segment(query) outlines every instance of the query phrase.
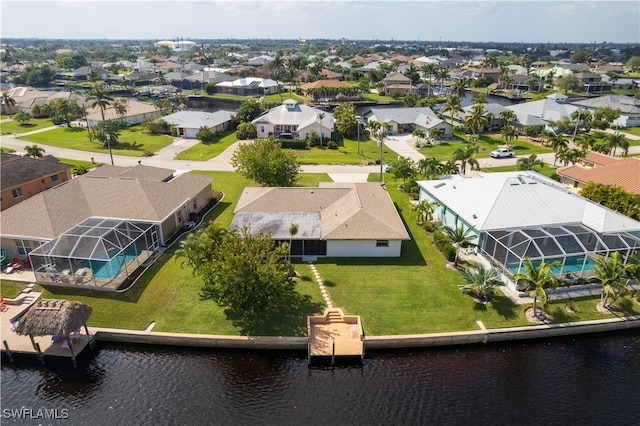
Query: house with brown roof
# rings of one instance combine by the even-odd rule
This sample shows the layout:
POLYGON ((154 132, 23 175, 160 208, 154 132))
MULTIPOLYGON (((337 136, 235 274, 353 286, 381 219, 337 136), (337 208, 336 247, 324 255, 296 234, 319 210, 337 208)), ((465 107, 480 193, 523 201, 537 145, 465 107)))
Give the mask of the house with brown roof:
MULTIPOLYGON (((7 251, 10 258, 16 257, 24 259, 28 254, 38 282, 49 284, 75 284, 68 281, 69 275, 63 271, 77 272, 83 265, 93 270, 102 283, 111 285, 118 276, 120 269, 111 260, 134 247, 136 256, 143 253, 149 258, 177 232, 188 225, 213 199, 211 177, 188 173, 175 176, 175 171, 141 165, 131 168, 104 165, 97 169, 49 190, 42 192, 2 212, 2 228, 0 232, 0 246, 7 251), (113 234, 108 240, 96 246, 95 238, 113 234), (99 262, 107 262, 108 270, 100 277, 103 265, 99 262), (33 250, 37 254, 37 260, 30 255, 33 250), (55 265, 55 272, 46 270, 55 265)), ((125 255, 119 267, 133 259, 125 255)))
POLYGON ((393 72, 388 75, 383 79, 385 95, 390 96, 395 95, 404 96, 413 91, 413 86, 410 78, 406 77, 404 74, 397 72, 393 72))
POLYGON ((640 158, 634 157, 614 157, 590 151, 580 163, 564 167, 558 168, 556 172, 560 177, 562 183, 577 188, 582 188, 589 182, 617 186, 632 194, 640 194, 640 158))
POLYGON ((71 179, 70 166, 60 163, 54 156, 47 156, 41 159, 35 159, 7 153, 0 153, 0 184, 1 188, 0 205, 0 211, 5 210, 41 192, 66 182, 71 179))
POLYGON ((292 255, 298 256, 357 257, 400 257, 402 241, 411 239, 386 189, 377 183, 320 183, 320 187, 289 187, 283 188, 249 187, 245 188, 234 211, 234 218, 231 225, 232 230, 247 227, 252 234, 263 233, 271 233, 272 239, 287 243, 291 240, 292 255), (298 224, 298 233, 292 237, 289 233, 289 228, 292 223, 298 224))

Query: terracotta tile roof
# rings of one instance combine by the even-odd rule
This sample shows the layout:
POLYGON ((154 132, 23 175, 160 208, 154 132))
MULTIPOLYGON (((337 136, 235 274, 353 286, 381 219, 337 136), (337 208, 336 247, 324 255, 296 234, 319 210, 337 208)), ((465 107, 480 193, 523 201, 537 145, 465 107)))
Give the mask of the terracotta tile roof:
POLYGON ((328 87, 341 88, 345 88, 349 86, 345 83, 338 80, 318 80, 313 82, 307 83, 300 85, 301 89, 305 91, 311 89, 328 87))
MULTIPOLYGON (((306 220, 318 216, 309 216, 308 213, 319 213, 320 238, 324 240, 370 240, 375 239, 406 240, 410 238, 391 199, 385 189, 376 183, 357 183, 353 184, 337 183, 323 183, 317 188, 308 187, 302 188, 261 188, 249 187, 245 188, 234 212, 241 220, 234 219, 232 227, 239 227, 248 223, 267 225, 279 221, 273 214, 278 213, 284 217, 290 217, 292 213, 305 214, 306 220), (269 215, 270 221, 261 220, 263 215, 269 215), (246 214, 253 214, 253 222, 246 214)), ((253 229, 257 232, 263 229, 253 229)), ((275 227, 282 227, 275 223, 275 227)))
POLYGON ((558 174, 583 183, 592 182, 608 185, 612 185, 617 186, 633 194, 640 194, 640 158, 634 157, 619 159, 609 157, 615 161, 594 167, 586 167, 582 165, 573 165, 556 169, 558 174))
POLYGON ((1 153, 0 158, 0 186, 3 191, 32 181, 57 174, 60 172, 70 169, 70 166, 59 162, 54 157, 50 156, 40 159, 35 159, 7 153, 1 153))

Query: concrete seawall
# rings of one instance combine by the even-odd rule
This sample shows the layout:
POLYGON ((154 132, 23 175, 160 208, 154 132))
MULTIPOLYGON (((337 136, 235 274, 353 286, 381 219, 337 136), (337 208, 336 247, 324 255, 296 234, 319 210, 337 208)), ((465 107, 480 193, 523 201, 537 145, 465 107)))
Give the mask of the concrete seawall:
MULTIPOLYGON (((556 337, 640 328, 640 316, 570 323, 548 324, 508 328, 425 334, 382 336, 367 336, 364 341, 365 349, 393 349, 413 347, 430 347, 499 342, 532 339, 556 337)), ((173 346, 273 350, 308 350, 308 339, 304 337, 238 336, 195 334, 127 330, 89 327, 90 331, 98 341, 173 346)))

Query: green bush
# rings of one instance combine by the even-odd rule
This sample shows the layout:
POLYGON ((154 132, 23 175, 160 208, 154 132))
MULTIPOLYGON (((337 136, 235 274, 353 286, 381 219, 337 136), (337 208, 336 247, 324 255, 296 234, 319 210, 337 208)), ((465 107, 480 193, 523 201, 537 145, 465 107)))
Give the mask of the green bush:
POLYGON ((433 235, 434 243, 438 244, 438 241, 448 241, 448 237, 446 235, 442 230, 438 229, 436 229, 433 235))
POLYGON ((452 262, 455 261, 456 255, 456 251, 455 247, 451 244, 446 242, 440 250, 443 254, 447 260, 452 262))
POLYGON ((327 142, 327 148, 330 149, 338 149, 338 146, 336 142, 330 140, 330 141, 327 142))
POLYGON ((307 143, 305 140, 289 139, 285 139, 287 140, 282 140, 280 141, 281 145, 282 148, 301 149, 306 149, 307 147, 307 143))
POLYGON ((423 225, 424 230, 427 232, 433 232, 437 229, 435 223, 431 221, 426 221, 423 225))

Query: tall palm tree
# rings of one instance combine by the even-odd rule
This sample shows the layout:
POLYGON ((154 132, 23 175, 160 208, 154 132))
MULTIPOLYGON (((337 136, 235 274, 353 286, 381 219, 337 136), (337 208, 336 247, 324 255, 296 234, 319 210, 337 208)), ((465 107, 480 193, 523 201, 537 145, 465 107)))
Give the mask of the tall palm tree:
POLYGON ((454 125, 454 116, 460 113, 463 113, 464 111, 462 107, 460 98, 457 95, 453 94, 448 97, 446 102, 444 106, 442 107, 441 111, 444 115, 444 113, 448 113, 452 125, 454 125))
POLYGON ((378 144, 380 148, 380 156, 379 160, 380 166, 380 183, 383 183, 383 150, 384 140, 389 130, 389 124, 385 122, 381 123, 375 120, 370 120, 367 124, 370 128, 372 133, 376 139, 378 144))
POLYGON ((505 284, 499 279, 495 270, 491 269, 487 270, 482 267, 467 267, 462 274, 467 282, 468 283, 460 288, 463 293, 468 294, 477 299, 482 303, 487 303, 494 294, 498 287, 505 284))
POLYGON ((443 171, 443 166, 441 162, 437 158, 433 157, 427 157, 418 161, 417 166, 419 173, 427 179, 431 180, 437 178, 443 171))
POLYGON ((25 146, 25 155, 28 157, 37 158, 41 158, 46 151, 45 150, 45 149, 35 144, 34 144, 30 146, 29 145, 25 146))
POLYGON ((602 287, 601 300, 602 307, 606 306, 608 296, 612 296, 614 300, 622 294, 628 291, 627 282, 624 281, 625 269, 619 252, 613 252, 609 257, 600 256, 597 260, 593 270, 595 279, 602 287))
POLYGON ((476 104, 482 104, 486 103, 486 94, 484 93, 478 92, 480 93, 475 94, 473 98, 473 103, 476 104))
POLYGON ((420 81, 420 76, 418 70, 413 63, 410 63, 405 72, 405 76, 409 78, 410 79, 412 84, 415 85, 419 83, 420 81))
POLYGON ((292 241, 293 237, 298 234, 299 229, 298 225, 295 223, 291 223, 288 231, 290 236, 289 247, 289 264, 291 264, 291 259, 292 241))
POLYGON ((505 109, 499 113, 498 117, 504 121, 504 124, 508 124, 517 122, 517 117, 516 113, 512 110, 509 109, 505 109))
POLYGON ((320 145, 322 148, 323 144, 323 134, 322 130, 323 126, 323 121, 326 115, 324 114, 326 113, 320 113, 319 112, 318 117, 320 121, 320 145))
POLYGON ((511 141, 518 138, 519 134, 518 130, 515 126, 511 125, 506 125, 502 127, 501 132, 501 136, 504 138, 507 145, 511 145, 511 141))
MULTIPOLYGON (((90 104, 92 108, 99 108, 101 113, 102 122, 105 123, 105 111, 112 103, 114 99, 109 96, 109 91, 105 89, 101 89, 96 86, 94 89, 86 99, 90 104)), ((107 135, 106 141, 108 146, 111 162, 112 165, 114 165, 110 137, 107 135)))
POLYGON ((546 306, 548 299, 547 289, 554 289, 559 283, 558 279, 553 275, 552 271, 554 267, 561 266, 561 263, 556 261, 548 263, 542 261, 538 266, 529 258, 523 258, 524 273, 516 273, 513 277, 517 285, 524 287, 524 291, 529 291, 533 301, 533 316, 538 318, 537 307, 538 298, 543 306, 546 306))
POLYGON ((459 253, 461 248, 464 247, 475 246, 476 244, 472 243, 477 237, 470 228, 465 227, 464 224, 456 222, 454 227, 446 226, 444 227, 444 231, 447 236, 451 241, 456 250, 456 253, 454 263, 456 266, 458 263, 459 253))
POLYGON ((429 63, 422 66, 421 71, 427 76, 428 80, 428 95, 426 96, 431 96, 432 94, 432 78, 438 69, 434 63, 429 63))
POLYGON ((8 91, 6 91, 2 93, 2 97, 1 101, 2 105, 2 114, 10 114, 13 106, 15 106, 16 102, 15 99, 10 96, 8 91))
POLYGON ((455 93, 461 98, 465 98, 464 97, 466 93, 466 90, 470 83, 469 79, 465 77, 459 79, 455 82, 454 89, 455 93))
POLYGON ((485 129, 489 124, 490 120, 489 116, 487 112, 484 108, 484 104, 476 104, 471 108, 471 113, 465 120, 465 124, 467 125, 474 135, 477 135, 480 131, 485 129))
POLYGON ((422 141, 425 139, 426 135, 425 131, 421 129, 415 129, 412 133, 412 134, 417 140, 418 147, 419 146, 421 146, 422 141))
MULTIPOLYGON (((555 155, 556 154, 557 156, 558 151, 562 150, 567 148, 568 146, 567 142, 562 135, 559 134, 554 136, 550 139, 550 145, 555 155)), ((554 167, 556 164, 556 159, 554 156, 554 167)))
POLYGON ((607 134, 607 143, 610 150, 609 155, 615 156, 617 148, 620 147, 623 149, 623 155, 627 155, 626 154, 628 150, 629 144, 624 135, 620 133, 614 134, 607 134))
POLYGON ((460 169, 462 174, 466 174, 466 167, 468 163, 472 168, 478 166, 478 162, 475 158, 475 154, 478 152, 479 148, 475 143, 471 145, 467 145, 463 148, 459 148, 454 151, 453 156, 454 161, 460 161, 460 169))
POLYGON ((440 95, 442 95, 443 94, 443 90, 444 80, 448 78, 449 76, 449 71, 447 68, 441 67, 442 68, 438 68, 436 72, 436 76, 440 83, 440 95))

